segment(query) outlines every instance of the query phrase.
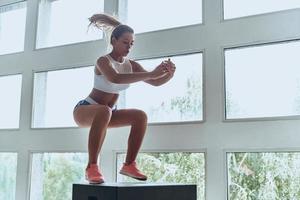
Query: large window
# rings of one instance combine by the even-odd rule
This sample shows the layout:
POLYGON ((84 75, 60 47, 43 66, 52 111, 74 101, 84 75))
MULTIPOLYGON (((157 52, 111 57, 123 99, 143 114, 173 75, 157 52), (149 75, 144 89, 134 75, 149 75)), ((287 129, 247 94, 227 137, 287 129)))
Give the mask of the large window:
MULTIPOLYGON (((137 163, 141 171, 145 173, 148 177, 148 182, 163 183, 176 183, 197 184, 197 199, 201 200, 205 199, 205 157, 204 153, 177 152, 169 152, 167 153, 139 153, 137 160, 137 163)), ((117 153, 117 171, 119 171, 122 166, 125 159, 126 154, 122 153, 117 153)), ((122 175, 117 172, 117 182, 136 182, 137 180, 122 175)))
POLYGON ((241 17, 260 14, 264 13, 268 13, 278 11, 296 8, 300 8, 300 1, 298 0, 286 0, 282 1, 266 0, 223 0, 224 6, 224 19, 228 19, 241 17))
POLYGON ((81 68, 35 73, 34 78, 34 87, 33 112, 32 127, 36 128, 55 127, 68 127, 75 126, 75 123, 73 119, 73 109, 77 102, 81 100, 87 96, 91 90, 93 86, 93 67, 84 67, 81 68))
POLYGON ((1 151, 0 156, 0 199, 3 200, 15 200, 16 184, 17 164, 17 153, 2 153, 1 151))
POLYGON ((100 39, 102 36, 101 30, 91 29, 88 31, 89 20, 87 19, 96 13, 103 12, 104 4, 104 0, 88 0, 90 1, 82 0, 40 0, 39 7, 38 25, 37 40, 37 48, 49 47, 93 40, 100 39))
POLYGON ((78 182, 84 182, 84 171, 86 167, 88 160, 86 153, 34 153, 32 157, 31 178, 30 196, 30 200, 45 200, 56 199, 67 200, 72 199, 72 184, 78 182))
POLYGON ((202 0, 188 0, 175 2, 171 0, 162 0, 164 1, 156 0, 147 1, 135 0, 126 0, 120 1, 121 11, 121 15, 128 24, 134 28, 135 32, 139 33, 164 29, 176 27, 189 25, 202 23, 202 0))
MULTIPOLYGON (((129 108, 138 108, 144 110, 148 115, 149 122, 172 122, 195 121, 203 120, 202 99, 202 54, 189 54, 191 55, 175 56, 170 59, 176 64, 176 71, 174 76, 170 81, 163 85, 158 87, 154 87, 143 82, 132 84, 130 88, 125 92, 126 96, 124 102, 120 101, 120 103, 122 102, 124 107, 129 108)), ((146 69, 150 71, 164 60, 168 58, 159 58, 161 59, 142 60, 138 62, 146 69)))
POLYGON ((0 55, 3 54, 13 53, 16 52, 20 52, 24 50, 25 27, 26 21, 26 2, 18 2, 20 3, 16 3, 3 6, 0 7, 0 55))
POLYGON ((228 173, 228 200, 235 200, 237 199, 242 200, 254 199, 265 200, 278 199, 283 200, 300 199, 300 173, 299 169, 300 165, 300 152, 295 152, 273 153, 270 152, 266 153, 227 153, 228 173))
POLYGON ((1 95, 0 104, 0 129, 8 129, 19 128, 20 107, 21 93, 22 79, 22 75, 11 75, 7 76, 0 76, 0 91, 1 95))
MULTIPOLYGON (((141 83, 132 84, 131 88, 125 91, 125 95, 122 95, 118 103, 118 108, 138 108, 147 112, 149 118, 149 122, 167 122, 198 121, 203 119, 202 114, 202 54, 191 54, 193 55, 178 56, 171 58, 177 67, 174 77, 166 84, 159 87, 155 87, 141 83)), ((72 113, 76 103, 87 96, 93 87, 93 67, 62 70, 46 72, 39 72, 34 74, 34 101, 32 126, 35 128, 44 127, 66 127, 75 126, 72 113)), ((139 62, 149 70, 157 65, 163 60, 168 58, 145 60, 139 62)))
POLYGON ((225 50, 225 68, 226 90, 226 119, 245 118, 279 117, 280 116, 291 116, 300 114, 300 61, 298 53, 300 50, 300 41, 281 43, 276 44, 250 47, 231 49, 225 50))

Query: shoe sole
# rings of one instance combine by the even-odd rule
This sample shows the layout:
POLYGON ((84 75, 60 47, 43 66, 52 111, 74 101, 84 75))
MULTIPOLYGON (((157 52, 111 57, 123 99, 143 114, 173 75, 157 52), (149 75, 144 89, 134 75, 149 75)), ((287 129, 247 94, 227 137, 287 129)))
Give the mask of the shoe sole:
POLYGON ((141 178, 130 174, 122 171, 119 172, 119 173, 126 176, 136 179, 141 181, 145 181, 148 179, 146 178, 141 178))
POLYGON ((91 181, 86 178, 86 181, 90 183, 88 184, 101 184, 105 182, 104 180, 96 181, 91 181))
POLYGON ((104 183, 104 181, 100 182, 87 181, 90 183, 88 184, 100 184, 104 183))

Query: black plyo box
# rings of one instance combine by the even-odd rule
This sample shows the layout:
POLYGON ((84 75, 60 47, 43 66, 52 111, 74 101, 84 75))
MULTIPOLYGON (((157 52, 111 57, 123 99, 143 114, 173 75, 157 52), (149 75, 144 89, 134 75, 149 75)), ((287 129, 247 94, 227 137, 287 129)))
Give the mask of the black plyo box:
POLYGON ((72 200, 197 200, 197 189, 196 185, 190 184, 168 184, 132 183, 106 183, 102 184, 96 185, 90 184, 73 184, 72 200))

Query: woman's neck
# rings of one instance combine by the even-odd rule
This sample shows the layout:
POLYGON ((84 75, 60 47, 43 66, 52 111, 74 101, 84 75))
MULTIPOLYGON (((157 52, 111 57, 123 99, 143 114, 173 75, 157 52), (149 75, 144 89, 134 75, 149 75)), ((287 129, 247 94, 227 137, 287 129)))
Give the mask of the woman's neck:
POLYGON ((112 51, 111 53, 108 54, 114 59, 114 60, 119 62, 123 62, 123 56, 119 54, 117 54, 117 53, 112 51))

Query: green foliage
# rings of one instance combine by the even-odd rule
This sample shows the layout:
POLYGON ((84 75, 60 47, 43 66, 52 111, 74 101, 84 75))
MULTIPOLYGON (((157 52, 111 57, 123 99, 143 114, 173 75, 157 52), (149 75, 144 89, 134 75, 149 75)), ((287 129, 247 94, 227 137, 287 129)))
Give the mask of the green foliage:
POLYGON ((0 156, 0 199, 11 200, 15 200, 16 181, 17 163, 17 155, 12 153, 1 153, 0 156))
POLYGON ((226 116, 230 118, 230 117, 235 116, 237 116, 241 114, 245 114, 247 113, 244 109, 243 112, 238 104, 238 102, 233 100, 232 94, 231 92, 227 90, 226 93, 226 116))
MULTIPOLYGON (((230 200, 293 200, 300 199, 300 153, 292 152, 288 153, 228 153, 228 192, 230 200)), ((149 182, 180 183, 196 183, 198 186, 198 199, 205 199, 205 162, 203 153, 185 153, 177 152, 175 153, 140 153, 138 157, 137 162, 141 170, 149 176, 149 182)), ((71 199, 71 191, 72 183, 83 181, 83 171, 87 160, 86 156, 81 156, 78 154, 65 155, 49 154, 42 155, 41 159, 42 163, 40 163, 43 174, 34 174, 43 180, 43 196, 36 199, 53 200, 66 200, 71 199)), ((0 158, 1 163, 0 168, 0 199, 14 200, 15 196, 16 174, 16 156, 6 155, 2 154, 0 158)), ((137 181, 124 176, 124 180, 130 182, 137 181)))
POLYGON ((87 162, 87 155, 80 155, 80 153, 55 153, 53 154, 42 154, 41 159, 42 163, 34 163, 43 166, 41 174, 35 174, 39 176, 43 179, 43 188, 42 197, 37 198, 35 199, 52 200, 72 200, 72 184, 78 182, 83 182, 84 169, 87 162))
POLYGON ((270 200, 283 200, 300 199, 300 174, 299 170, 300 164, 300 153, 228 153, 229 179, 229 200, 270 200))
MULTIPOLYGON (((183 153, 180 152, 176 153, 140 153, 137 159, 137 162, 141 171, 148 175, 148 182, 165 183, 178 183, 197 184, 198 195, 198 199, 204 199, 205 193, 205 162, 203 153, 183 153)), ((123 181, 128 182, 134 182, 137 181, 128 177, 124 177, 123 181)))
POLYGON ((202 96, 201 98, 202 91, 202 87, 199 81, 197 81, 196 77, 192 76, 187 79, 186 88, 186 93, 184 96, 176 97, 177 98, 171 100, 171 110, 175 110, 180 112, 180 119, 183 119, 187 117, 194 117, 200 114, 202 109, 202 96))
POLYGON ((198 81, 194 74, 187 79, 185 90, 185 94, 175 97, 166 102, 162 102, 159 106, 151 108, 149 113, 151 117, 156 119, 165 120, 162 118, 167 118, 166 121, 175 120, 175 121, 182 120, 192 120, 199 119, 202 115, 202 87, 201 82, 198 81))

